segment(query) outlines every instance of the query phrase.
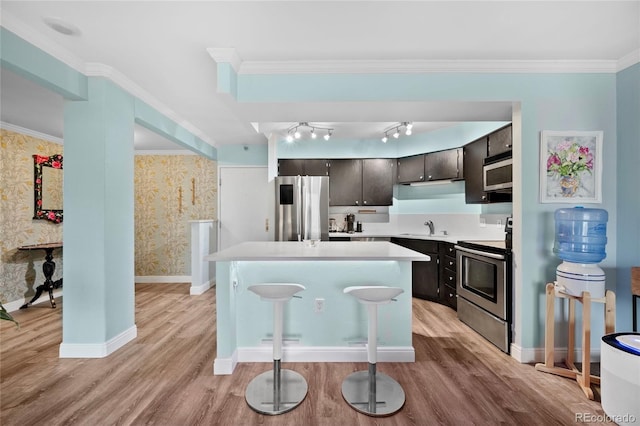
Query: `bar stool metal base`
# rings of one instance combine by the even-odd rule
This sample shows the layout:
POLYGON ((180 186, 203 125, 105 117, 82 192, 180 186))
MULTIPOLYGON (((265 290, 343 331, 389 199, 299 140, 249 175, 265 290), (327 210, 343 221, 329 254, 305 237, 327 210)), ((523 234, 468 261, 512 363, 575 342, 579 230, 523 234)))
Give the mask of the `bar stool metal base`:
POLYGON ((303 376, 294 371, 285 369, 280 369, 280 361, 274 361, 274 370, 267 371, 255 377, 249 384, 246 389, 245 398, 249 406, 254 410, 262 414, 271 415, 276 415, 285 413, 297 407, 305 398, 307 393, 308 387, 307 383, 303 376))
POLYGON ((369 364, 369 371, 359 371, 351 374, 345 378, 342 384, 342 393, 345 400, 351 407, 357 411, 370 416, 388 416, 394 414, 402 408, 405 402, 405 394, 403 389, 397 381, 385 374, 380 373, 376 373, 376 364, 369 364))

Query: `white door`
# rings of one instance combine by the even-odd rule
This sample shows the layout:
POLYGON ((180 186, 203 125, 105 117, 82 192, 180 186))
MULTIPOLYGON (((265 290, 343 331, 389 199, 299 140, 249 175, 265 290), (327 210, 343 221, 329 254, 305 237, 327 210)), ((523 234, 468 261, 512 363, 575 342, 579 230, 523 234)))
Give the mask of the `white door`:
POLYGON ((275 214, 274 205, 274 181, 268 182, 268 176, 267 167, 219 167, 219 212, 220 228, 219 251, 245 241, 272 241, 274 237, 273 227, 275 214))

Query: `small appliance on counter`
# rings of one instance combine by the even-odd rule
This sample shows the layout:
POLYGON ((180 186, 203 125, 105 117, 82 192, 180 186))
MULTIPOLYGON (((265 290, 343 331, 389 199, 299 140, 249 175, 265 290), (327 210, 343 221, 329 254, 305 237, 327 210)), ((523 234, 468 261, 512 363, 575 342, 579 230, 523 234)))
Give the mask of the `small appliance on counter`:
POLYGON ((357 221, 356 227, 356 231, 355 232, 361 233, 362 231, 362 223, 361 221, 357 221))
POLYGON ((505 225, 505 243, 506 249, 512 249, 512 245, 513 223, 513 218, 511 217, 507 217, 505 225))
POLYGON ((350 233, 354 233, 355 231, 355 215, 353 214, 348 214, 346 217, 347 228, 347 232, 350 233))
POLYGON ((330 218, 329 221, 329 232, 337 232, 338 229, 337 226, 335 218, 330 218))

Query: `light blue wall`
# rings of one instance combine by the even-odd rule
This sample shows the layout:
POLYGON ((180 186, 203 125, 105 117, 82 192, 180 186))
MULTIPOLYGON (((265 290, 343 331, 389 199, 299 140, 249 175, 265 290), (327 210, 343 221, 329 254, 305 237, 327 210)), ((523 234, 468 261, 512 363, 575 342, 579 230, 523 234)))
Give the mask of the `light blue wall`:
POLYGON ((223 145, 218 147, 217 152, 218 166, 229 165, 265 166, 266 166, 268 161, 268 147, 266 144, 262 145, 237 145, 223 145))
POLYGON ((564 204, 540 204, 539 199, 539 133, 544 130, 602 130, 604 135, 603 174, 603 202, 596 206, 608 210, 610 215, 608 254, 603 266, 607 274, 608 286, 614 290, 616 283, 617 211, 616 174, 610 172, 616 169, 616 155, 618 147, 616 123, 616 75, 585 73, 576 74, 442 73, 423 74, 393 74, 347 75, 343 74, 267 75, 238 75, 237 99, 241 102, 405 101, 495 101, 519 103, 521 110, 521 132, 514 143, 514 155, 523 160, 513 168, 522 186, 515 188, 513 208, 516 230, 516 298, 522 302, 518 307, 516 343, 525 349, 542 347, 544 335, 544 285, 555 278, 555 269, 559 262, 551 251, 553 240, 553 212, 564 204))
POLYGON ((617 241, 617 271, 618 275, 617 290, 617 328, 624 331, 631 329, 630 266, 640 266, 640 191, 639 187, 640 181, 640 63, 617 73, 617 106, 618 146, 617 189, 618 199, 617 218, 619 231, 617 241))

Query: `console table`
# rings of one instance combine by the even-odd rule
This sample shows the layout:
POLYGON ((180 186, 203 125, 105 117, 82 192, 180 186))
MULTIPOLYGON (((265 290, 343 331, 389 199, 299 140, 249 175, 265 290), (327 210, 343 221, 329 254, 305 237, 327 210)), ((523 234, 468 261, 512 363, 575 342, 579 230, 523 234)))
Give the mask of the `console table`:
POLYGON ((55 269, 55 263, 53 260, 53 250, 57 248, 62 248, 62 242, 56 242, 52 243, 36 244, 18 247, 18 250, 28 251, 35 250, 45 250, 45 261, 43 264, 42 268, 45 278, 44 283, 36 288, 36 293, 31 300, 20 307, 21 310, 29 307, 34 302, 42 295, 43 291, 48 291, 52 309, 56 307, 56 305, 53 294, 53 290, 62 286, 62 278, 54 282, 52 279, 55 269))

